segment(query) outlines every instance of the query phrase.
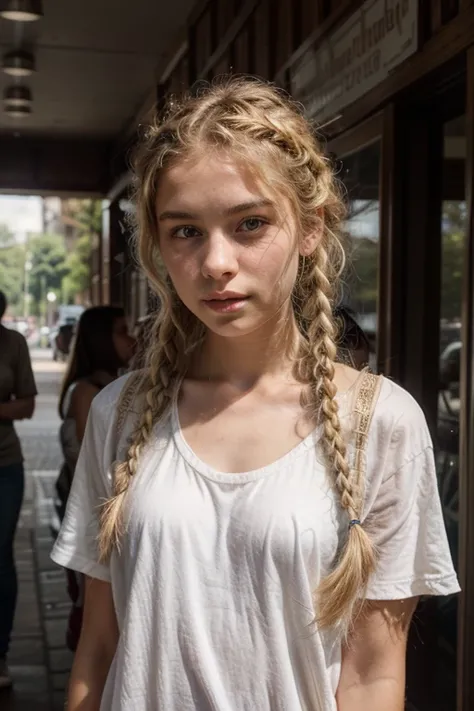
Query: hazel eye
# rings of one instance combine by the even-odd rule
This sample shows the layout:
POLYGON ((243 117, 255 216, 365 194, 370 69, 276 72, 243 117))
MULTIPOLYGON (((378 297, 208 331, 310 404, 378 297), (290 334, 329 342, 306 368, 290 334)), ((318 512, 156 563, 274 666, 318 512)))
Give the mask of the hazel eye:
POLYGON ((172 232, 172 236, 181 239, 190 239, 199 235, 201 233, 195 227, 188 225, 184 225, 186 226, 182 226, 175 228, 172 232))
POLYGON ((260 229, 266 222, 260 218, 254 217, 249 217, 243 221, 240 225, 240 229, 246 232, 254 232, 260 229))

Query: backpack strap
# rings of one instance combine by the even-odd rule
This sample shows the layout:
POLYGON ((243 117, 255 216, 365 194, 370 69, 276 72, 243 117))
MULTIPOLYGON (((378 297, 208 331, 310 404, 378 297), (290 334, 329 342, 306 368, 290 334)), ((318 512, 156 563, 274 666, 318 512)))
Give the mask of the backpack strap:
POLYGON ((353 470, 353 480, 354 482, 359 504, 363 501, 363 491, 365 478, 366 460, 365 455, 369 431, 382 382, 382 376, 374 374, 367 370, 359 378, 354 398, 355 431, 353 470))

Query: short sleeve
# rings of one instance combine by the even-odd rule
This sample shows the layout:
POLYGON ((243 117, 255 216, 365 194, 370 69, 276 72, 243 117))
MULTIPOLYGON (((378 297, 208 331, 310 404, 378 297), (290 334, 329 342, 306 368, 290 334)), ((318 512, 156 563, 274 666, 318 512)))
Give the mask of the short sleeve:
MULTIPOLYGON (((376 571, 369 583, 366 598, 375 600, 396 599, 427 595, 447 595, 459 592, 459 587, 449 548, 438 489, 433 449, 427 425, 423 413, 410 396, 402 391, 404 397, 394 396, 392 404, 395 408, 401 404, 403 412, 390 432, 388 445, 383 454, 372 462, 372 467, 376 469, 378 460, 379 472, 375 472, 371 489, 368 496, 364 525, 376 547, 378 558, 376 571)), ((376 435, 380 453, 380 444, 384 439, 383 425, 379 425, 376 435)))
POLYGON ((64 519, 51 555, 53 561, 62 566, 108 582, 110 578, 109 566, 99 562, 98 543, 100 506, 111 494, 110 475, 110 462, 107 454, 108 448, 107 415, 99 406, 99 397, 92 403, 67 505, 64 519))
POLYGON ((22 335, 18 342, 18 350, 14 365, 14 394, 16 398, 22 398, 33 397, 37 395, 37 390, 31 363, 28 347, 25 339, 22 335))

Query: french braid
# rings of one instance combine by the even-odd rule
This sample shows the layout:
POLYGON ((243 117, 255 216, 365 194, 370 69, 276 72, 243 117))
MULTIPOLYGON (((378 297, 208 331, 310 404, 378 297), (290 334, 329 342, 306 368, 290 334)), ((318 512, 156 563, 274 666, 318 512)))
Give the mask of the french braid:
POLYGON ((164 111, 145 131, 135 160, 136 214, 136 236, 139 261, 161 303, 155 334, 150 342, 147 374, 142 387, 145 393, 145 406, 133 435, 126 460, 116 467, 114 495, 102 510, 101 551, 105 558, 119 541, 121 530, 121 510, 129 483, 138 470, 139 460, 156 421, 165 415, 180 377, 185 374, 190 354, 203 337, 203 326, 179 301, 160 261, 156 207, 156 197, 162 172, 179 160, 201 157, 211 150, 224 150, 253 170, 262 188, 278 198, 276 202, 281 205, 288 201, 301 239, 317 231, 321 240, 313 255, 301 259, 292 295, 292 305, 301 338, 295 350, 295 375, 304 385, 302 402, 312 419, 322 425, 322 444, 326 457, 328 474, 347 518, 347 536, 334 568, 315 591, 317 623, 321 626, 351 623, 375 563, 374 551, 369 537, 361 525, 349 526, 352 520, 361 518, 361 491, 351 472, 346 453, 346 443, 341 429, 334 381, 336 353, 336 326, 332 315, 338 280, 344 265, 344 253, 341 243, 341 227, 345 211, 330 163, 315 139, 300 107, 274 87, 257 79, 231 78, 200 89, 180 101, 172 96, 164 111))
MULTIPOLYGON (((314 307, 316 315, 309 328, 310 360, 313 365, 313 376, 311 383, 313 402, 318 403, 320 408, 320 418, 324 433, 322 441, 341 508, 347 512, 348 522, 361 519, 362 496, 351 471, 346 455, 346 443, 342 434, 337 402, 335 398, 337 391, 334 381, 337 347, 335 341, 337 330, 333 317, 332 300, 333 287, 327 276, 327 254, 323 245, 315 251, 314 270, 314 307)), ((323 627, 331 627, 341 621, 341 609, 346 609, 346 614, 342 622, 353 620, 356 614, 369 578, 375 567, 375 555, 371 539, 360 525, 349 526, 348 536, 335 568, 321 583, 316 593, 317 607, 316 621, 323 627)))
POLYGON ((170 405, 173 395, 172 384, 176 375, 176 340, 178 331, 169 312, 165 312, 163 319, 155 325, 152 339, 156 338, 159 344, 159 348, 151 348, 149 362, 140 389, 145 391, 144 408, 132 435, 125 460, 116 466, 114 472, 114 489, 112 497, 105 502, 101 511, 101 522, 99 538, 99 552, 101 560, 105 560, 109 557, 113 547, 119 547, 123 529, 122 512, 123 502, 131 480, 136 475, 140 456, 151 435, 154 423, 165 415, 170 405))

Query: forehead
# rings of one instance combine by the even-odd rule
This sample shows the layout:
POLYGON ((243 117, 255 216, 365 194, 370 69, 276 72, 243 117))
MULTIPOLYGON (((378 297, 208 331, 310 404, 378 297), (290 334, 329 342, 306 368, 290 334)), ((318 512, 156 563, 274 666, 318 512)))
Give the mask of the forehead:
POLYGON ((179 161, 165 170, 160 178, 157 195, 157 205, 159 210, 167 207, 179 205, 180 209, 204 209, 208 206, 227 206, 240 202, 271 197, 252 169, 241 162, 226 155, 209 155, 179 161))

